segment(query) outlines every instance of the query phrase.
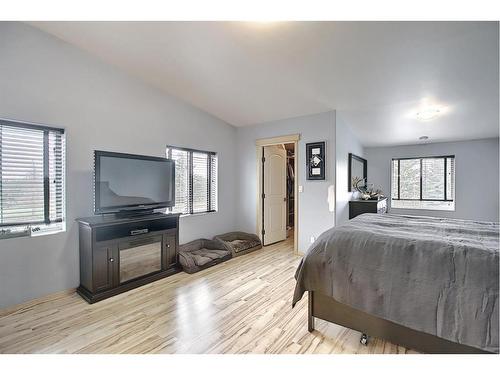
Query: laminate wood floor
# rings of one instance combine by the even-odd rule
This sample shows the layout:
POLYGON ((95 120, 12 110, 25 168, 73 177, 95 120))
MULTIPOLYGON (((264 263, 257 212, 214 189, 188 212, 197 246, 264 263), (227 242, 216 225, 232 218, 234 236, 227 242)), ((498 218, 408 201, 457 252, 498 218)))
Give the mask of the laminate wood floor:
POLYGON ((231 260, 225 263, 192 275, 181 273, 97 303, 90 306, 74 292, 60 293, 32 301, 8 310, 0 311, 0 353, 289 353, 407 353, 411 351, 382 340, 372 338, 367 347, 359 343, 360 333, 316 319, 316 332, 307 332, 307 298, 303 298, 294 309, 290 308, 295 283, 293 274, 301 258, 293 254, 292 245, 288 240, 231 260))

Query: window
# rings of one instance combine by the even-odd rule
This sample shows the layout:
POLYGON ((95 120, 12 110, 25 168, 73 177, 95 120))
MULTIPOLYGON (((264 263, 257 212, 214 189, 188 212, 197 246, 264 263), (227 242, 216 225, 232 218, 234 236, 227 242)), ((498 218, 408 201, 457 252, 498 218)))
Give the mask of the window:
POLYGON ((175 182, 176 186, 175 195, 175 207, 171 208, 170 212, 185 214, 193 214, 198 213, 213 212, 217 210, 217 153, 175 147, 171 146, 167 146, 167 158, 175 160, 175 182))
POLYGON ((391 206, 394 208, 417 209, 444 210, 455 210, 455 156, 441 156, 439 157, 428 157, 396 159, 392 159, 391 188, 391 206))
POLYGON ((25 123, 4 120, 0 120, 0 238, 5 238, 36 235, 64 230, 65 208, 65 145, 64 130, 25 123))

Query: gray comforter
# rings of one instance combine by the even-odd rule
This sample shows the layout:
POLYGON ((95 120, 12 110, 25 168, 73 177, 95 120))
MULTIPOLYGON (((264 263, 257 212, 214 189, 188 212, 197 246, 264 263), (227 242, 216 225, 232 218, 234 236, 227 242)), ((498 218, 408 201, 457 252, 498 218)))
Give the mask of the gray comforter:
POLYGON ((324 232, 310 248, 297 269, 296 276, 297 282, 292 305, 300 300, 305 291, 316 291, 352 307, 387 320, 452 341, 493 352, 499 352, 499 224, 495 223, 415 216, 364 214, 348 222, 324 232))

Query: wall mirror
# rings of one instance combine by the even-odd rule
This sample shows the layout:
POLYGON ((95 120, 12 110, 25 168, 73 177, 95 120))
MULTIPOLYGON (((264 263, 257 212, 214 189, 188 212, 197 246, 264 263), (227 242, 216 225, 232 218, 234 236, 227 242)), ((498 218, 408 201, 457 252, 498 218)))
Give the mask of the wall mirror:
POLYGON ((359 186, 366 186, 367 180, 367 160, 351 153, 349 153, 348 164, 348 192, 356 191, 353 185, 353 178, 359 178, 364 179, 364 184, 359 186))

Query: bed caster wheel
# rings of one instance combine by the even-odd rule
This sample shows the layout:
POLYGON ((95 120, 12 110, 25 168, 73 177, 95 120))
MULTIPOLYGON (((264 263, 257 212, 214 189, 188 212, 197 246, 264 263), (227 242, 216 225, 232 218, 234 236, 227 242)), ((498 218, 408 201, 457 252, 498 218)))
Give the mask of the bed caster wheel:
POLYGON ((363 333, 361 336, 360 341, 361 344, 365 346, 369 345, 368 344, 368 337, 367 335, 363 333))

